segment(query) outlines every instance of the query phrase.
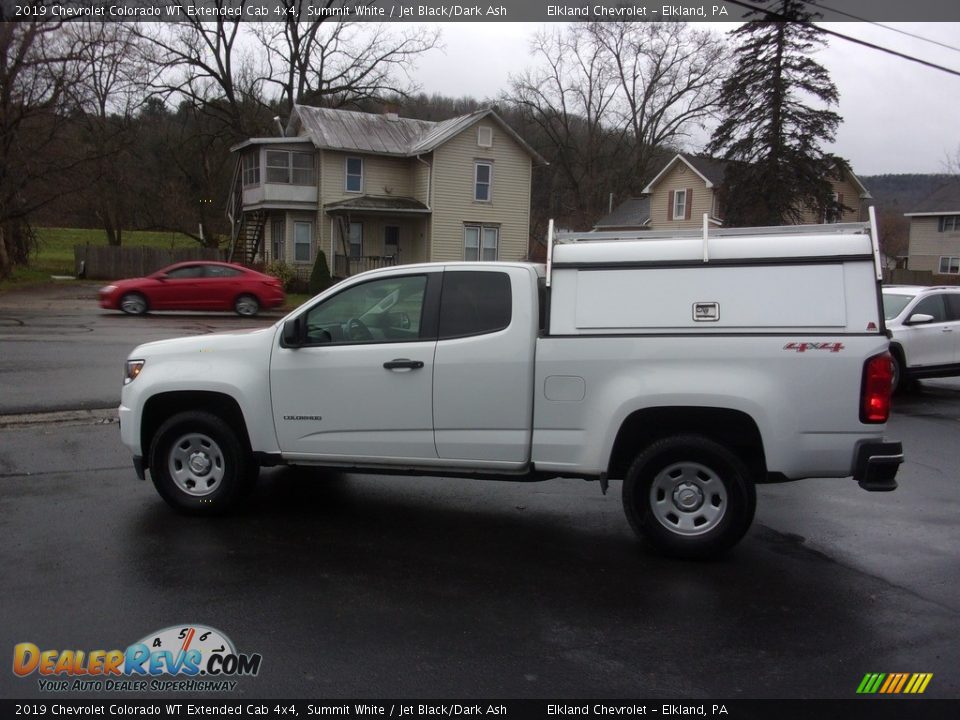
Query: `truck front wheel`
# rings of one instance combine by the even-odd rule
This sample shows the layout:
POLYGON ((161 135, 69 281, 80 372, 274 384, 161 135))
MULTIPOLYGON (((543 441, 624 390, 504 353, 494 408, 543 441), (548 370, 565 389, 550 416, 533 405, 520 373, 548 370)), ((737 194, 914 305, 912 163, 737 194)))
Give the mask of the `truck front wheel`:
POLYGON ((186 411, 172 416, 160 426, 151 444, 150 461, 151 478, 158 492, 165 501, 179 511, 191 514, 217 514, 230 510, 241 501, 253 484, 258 469, 236 433, 219 417, 208 412, 186 411))
POLYGON ((699 435, 678 435, 656 441, 638 455, 629 469, 623 484, 623 502, 626 515, 634 531, 661 552, 675 557, 702 558, 716 556, 736 544, 748 530, 754 516, 756 499, 754 483, 747 468, 738 456, 723 445, 699 435))

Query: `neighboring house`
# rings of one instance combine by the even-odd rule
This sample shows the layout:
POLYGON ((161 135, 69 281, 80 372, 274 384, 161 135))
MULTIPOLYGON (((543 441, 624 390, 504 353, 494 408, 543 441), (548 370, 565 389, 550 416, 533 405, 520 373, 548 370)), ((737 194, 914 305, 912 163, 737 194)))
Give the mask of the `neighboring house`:
MULTIPOLYGON (((594 225, 594 230, 635 229, 660 230, 702 228, 704 212, 712 226, 723 226, 722 191, 727 162, 707 157, 678 154, 667 163, 642 191, 647 203, 648 220, 642 227, 620 227, 615 224, 623 221, 623 216, 637 218, 641 206, 637 198, 630 198, 594 225)), ((863 221, 867 216, 866 204, 872 196, 850 170, 842 169, 838 178, 832 180, 836 200, 848 208, 836 218, 825 218, 812 211, 805 212, 803 223, 863 221)))
POLYGON ((529 237, 532 165, 545 161, 490 108, 441 122, 399 118, 394 112, 381 115, 296 105, 283 137, 252 138, 231 148, 237 155, 237 172, 228 212, 233 226, 232 256, 245 262, 283 260, 296 266, 301 277, 309 272, 318 250, 324 250, 333 275, 342 277, 375 267, 424 261, 517 260, 526 257, 529 237))
POLYGON ((910 220, 908 260, 908 269, 918 271, 929 271, 936 275, 960 275, 960 180, 954 180, 940 188, 918 204, 914 210, 905 214, 910 220))
POLYGON ((596 222, 593 230, 600 231, 641 230, 649 229, 650 221, 650 197, 637 197, 627 199, 605 216, 596 222))

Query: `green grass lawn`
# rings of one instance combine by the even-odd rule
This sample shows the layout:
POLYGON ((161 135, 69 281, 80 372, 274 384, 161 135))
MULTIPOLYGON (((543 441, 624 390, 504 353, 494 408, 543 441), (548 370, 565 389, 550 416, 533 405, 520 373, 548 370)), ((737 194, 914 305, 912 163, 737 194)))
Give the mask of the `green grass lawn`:
MULTIPOLYGON (((104 246, 108 244, 105 232, 101 229, 61 228, 37 227, 35 231, 38 238, 38 247, 28 266, 16 268, 10 278, 0 281, 0 290, 30 284, 49 282, 51 275, 74 275, 74 246, 87 244, 104 246)), ((128 247, 139 246, 166 248, 188 248, 197 247, 198 243, 188 236, 172 232, 134 231, 124 231, 122 238, 123 245, 128 247)))

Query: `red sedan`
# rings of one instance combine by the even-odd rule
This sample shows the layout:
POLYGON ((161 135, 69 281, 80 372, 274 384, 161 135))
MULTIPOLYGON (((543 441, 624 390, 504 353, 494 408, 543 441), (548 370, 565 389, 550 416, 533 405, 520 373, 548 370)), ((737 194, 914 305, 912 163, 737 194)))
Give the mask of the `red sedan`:
POLYGON ((118 309, 130 314, 142 314, 152 310, 232 310, 243 316, 254 316, 263 308, 273 308, 283 304, 285 297, 281 281, 274 277, 234 264, 206 261, 177 263, 145 277, 117 281, 100 289, 99 294, 100 306, 107 309, 118 309))

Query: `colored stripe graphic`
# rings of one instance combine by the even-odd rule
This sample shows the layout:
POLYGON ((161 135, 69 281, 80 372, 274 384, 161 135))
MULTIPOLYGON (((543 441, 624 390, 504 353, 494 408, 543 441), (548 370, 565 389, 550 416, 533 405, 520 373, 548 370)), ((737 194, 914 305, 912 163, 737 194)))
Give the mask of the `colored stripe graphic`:
POLYGON ((933 673, 866 673, 857 688, 857 694, 923 694, 932 679, 933 673))

